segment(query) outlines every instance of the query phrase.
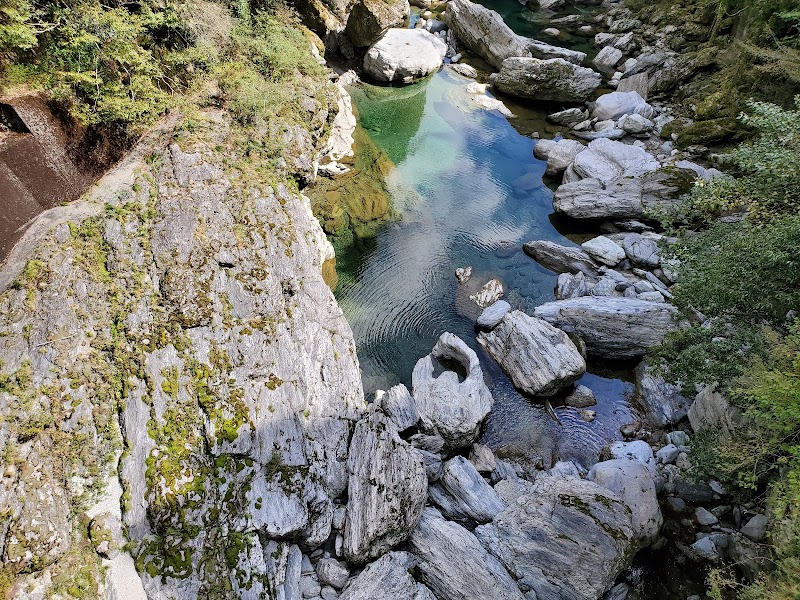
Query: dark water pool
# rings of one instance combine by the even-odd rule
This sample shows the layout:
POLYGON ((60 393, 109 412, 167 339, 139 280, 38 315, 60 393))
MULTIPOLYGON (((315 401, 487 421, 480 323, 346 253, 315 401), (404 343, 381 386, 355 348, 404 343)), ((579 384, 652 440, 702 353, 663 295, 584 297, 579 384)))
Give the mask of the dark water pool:
POLYGON ((557 408, 561 425, 547 416, 540 402, 520 396, 494 362, 477 345, 473 324, 477 313, 454 277, 455 268, 470 265, 479 283, 498 276, 508 288, 507 299, 514 305, 527 310, 552 299, 556 276, 542 269, 521 251, 523 241, 545 239, 569 243, 551 223, 552 193, 542 181, 545 164, 532 156, 535 140, 521 135, 501 114, 473 109, 465 89, 469 81, 444 69, 425 82, 395 89, 365 85, 350 90, 359 111, 359 122, 397 165, 388 182, 399 219, 382 228, 375 239, 339 253, 337 260, 339 275, 338 299, 354 331, 367 394, 401 382, 409 384, 415 361, 428 353, 442 331, 452 331, 478 351, 496 403, 485 432, 485 441, 494 447, 509 446, 526 455, 541 455, 547 463, 555 457, 571 457, 586 462, 609 440, 619 436, 618 427, 634 418, 629 401, 633 386, 610 373, 587 374, 582 381, 598 395, 597 420, 586 424, 574 409, 557 408))

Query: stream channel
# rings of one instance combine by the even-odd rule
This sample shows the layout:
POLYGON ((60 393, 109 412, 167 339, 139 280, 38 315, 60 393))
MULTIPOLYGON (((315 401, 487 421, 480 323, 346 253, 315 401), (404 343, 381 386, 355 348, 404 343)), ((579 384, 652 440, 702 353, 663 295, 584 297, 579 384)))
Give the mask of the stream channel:
MULTIPOLYGON (((629 369, 592 364, 580 383, 590 388, 597 396, 596 420, 586 423, 576 409, 553 403, 560 422, 547 415, 541 400, 520 395, 498 366, 477 344, 474 323, 480 311, 468 298, 471 292, 494 276, 507 286, 506 298, 514 308, 531 311, 537 305, 553 300, 556 277, 523 253, 522 243, 537 239, 573 244, 552 210, 552 192, 543 181, 545 163, 533 158, 534 139, 523 134, 536 130, 550 137, 543 117, 554 108, 506 104, 518 116, 514 126, 501 114, 475 108, 465 88, 470 81, 445 67, 430 78, 411 86, 383 87, 361 84, 349 90, 358 111, 359 123, 397 166, 387 180, 397 218, 380 229, 374 239, 361 241, 337 254, 339 281, 336 296, 355 334, 366 395, 402 382, 411 389, 411 373, 417 360, 429 353, 441 332, 452 331, 478 352, 495 403, 481 441, 521 462, 542 460, 545 467, 560 459, 591 465, 604 445, 620 436, 619 427, 637 418, 631 402, 633 387, 629 369), (459 285, 453 271, 468 265, 473 267, 472 287, 459 285)), ((499 11, 521 35, 535 35, 539 27, 519 16, 526 10, 515 0, 501 0, 489 6, 499 11)))

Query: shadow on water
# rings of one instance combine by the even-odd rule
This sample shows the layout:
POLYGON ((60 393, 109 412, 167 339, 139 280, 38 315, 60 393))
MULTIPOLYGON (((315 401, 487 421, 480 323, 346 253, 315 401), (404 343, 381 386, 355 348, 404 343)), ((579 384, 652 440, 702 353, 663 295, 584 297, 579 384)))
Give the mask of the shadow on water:
POLYGON ((466 93, 466 80, 443 69, 425 82, 404 88, 360 88, 353 91, 361 122, 377 144, 397 161, 387 183, 400 218, 380 228, 375 239, 341 251, 336 259, 340 282, 336 295, 354 331, 366 394, 402 382, 410 387, 412 370, 417 360, 428 353, 443 331, 454 332, 478 352, 496 404, 485 430, 485 441, 494 447, 517 446, 529 455, 539 454, 547 464, 554 458, 575 458, 587 465, 608 439, 619 438, 618 427, 634 418, 628 401, 633 385, 607 373, 587 374, 582 381, 598 395, 597 420, 586 424, 575 409, 557 408, 562 425, 547 416, 540 402, 522 397, 495 363, 477 345, 473 317, 457 299, 459 287, 453 273, 457 267, 472 265, 474 278, 500 278, 508 291, 506 297, 514 307, 526 310, 553 299, 556 275, 540 267, 522 252, 522 243, 535 238, 570 243, 551 223, 552 191, 542 183, 545 164, 532 156, 534 140, 519 134, 501 114, 474 109, 466 93))

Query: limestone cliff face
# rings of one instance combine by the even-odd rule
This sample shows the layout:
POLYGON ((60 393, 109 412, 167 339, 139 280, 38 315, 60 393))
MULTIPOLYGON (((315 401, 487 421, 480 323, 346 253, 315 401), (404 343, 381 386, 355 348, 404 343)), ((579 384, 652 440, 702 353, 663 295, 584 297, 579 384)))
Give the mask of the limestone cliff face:
POLYGON ((323 261, 332 257, 330 248, 306 200, 291 184, 275 179, 267 165, 243 152, 224 112, 208 112, 200 126, 154 144, 146 159, 126 166, 134 181, 104 181, 93 196, 61 210, 13 283, 0 293, 0 444, 5 469, 0 484, 0 585, 14 597, 76 596, 246 598, 279 597, 286 570, 295 567, 299 547, 317 546, 331 535, 332 501, 347 488, 347 441, 364 405, 355 347, 349 327, 321 275, 323 261), (130 555, 121 546, 117 515, 128 531, 130 555))

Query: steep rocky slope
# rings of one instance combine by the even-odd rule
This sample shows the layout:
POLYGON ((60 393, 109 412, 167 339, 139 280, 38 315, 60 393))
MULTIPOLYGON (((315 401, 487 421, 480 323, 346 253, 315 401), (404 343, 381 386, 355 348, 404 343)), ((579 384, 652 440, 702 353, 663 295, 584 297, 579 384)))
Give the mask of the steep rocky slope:
POLYGON ((333 254, 304 196, 244 152, 225 112, 212 111, 191 129, 158 140, 143 161, 123 165, 134 172, 134 183, 106 181, 87 199, 63 209, 65 219, 48 216, 55 224, 36 247, 20 275, 0 294, 0 441, 5 467, 0 489, 3 584, 16 598, 63 593, 92 597, 105 587, 102 564, 109 566, 110 585, 125 585, 133 564, 115 547, 121 543, 114 491, 121 484, 122 517, 142 582, 124 590, 128 595, 143 585, 149 597, 258 597, 282 585, 290 541, 316 547, 331 531, 332 499, 345 491, 347 443, 364 401, 351 331, 321 276, 322 263, 333 254))

